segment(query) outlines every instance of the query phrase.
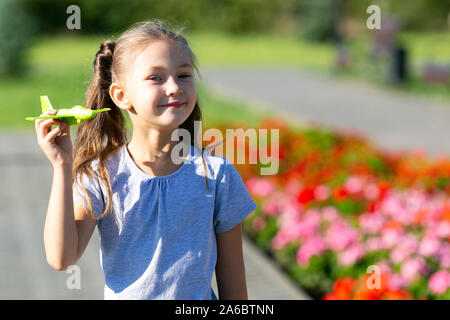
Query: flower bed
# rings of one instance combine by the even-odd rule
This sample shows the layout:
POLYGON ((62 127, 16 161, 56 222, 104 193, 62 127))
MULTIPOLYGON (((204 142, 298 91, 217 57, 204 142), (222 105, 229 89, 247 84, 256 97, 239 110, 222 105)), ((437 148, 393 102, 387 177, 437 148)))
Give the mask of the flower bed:
MULTIPOLYGON (((280 137, 279 152, 279 174, 270 176, 259 175, 261 165, 235 164, 253 198, 260 205, 243 223, 244 230, 249 237, 279 263, 292 278, 315 299, 450 299, 450 185, 450 161, 445 156, 431 162, 422 151, 402 154, 378 150, 363 137, 355 134, 332 132, 323 128, 293 129, 280 120, 270 119, 262 122, 258 128, 279 128, 280 137), (375 287, 369 284, 375 280, 379 282, 375 287)), ((246 155, 254 151, 246 149, 246 155)))

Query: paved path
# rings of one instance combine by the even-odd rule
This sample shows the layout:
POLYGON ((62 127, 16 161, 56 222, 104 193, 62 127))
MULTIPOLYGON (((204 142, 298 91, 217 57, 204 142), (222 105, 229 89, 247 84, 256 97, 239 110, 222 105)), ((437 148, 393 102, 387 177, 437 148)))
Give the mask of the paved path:
POLYGON ((432 157, 442 154, 450 155, 450 101, 440 101, 407 95, 381 89, 355 81, 348 81, 326 78, 322 76, 310 74, 293 68, 206 68, 201 71, 204 82, 220 93, 251 103, 257 107, 285 115, 287 119, 306 124, 315 123, 342 130, 359 132, 376 145, 387 150, 411 150, 415 148, 422 148, 432 157))
MULTIPOLYGON (((103 299, 104 280, 99 261, 99 240, 97 231, 95 231, 86 251, 78 263, 81 273, 81 289, 68 290, 66 283, 72 274, 54 270, 46 264, 43 242, 43 230, 50 191, 52 176, 51 166, 37 145, 34 135, 22 133, 0 133, 0 271, 0 299, 103 299)), ((289 282, 281 272, 250 243, 244 240, 244 251, 249 299, 309 299, 305 295, 289 282)), ((217 290, 214 278, 212 282, 216 294, 217 290)))

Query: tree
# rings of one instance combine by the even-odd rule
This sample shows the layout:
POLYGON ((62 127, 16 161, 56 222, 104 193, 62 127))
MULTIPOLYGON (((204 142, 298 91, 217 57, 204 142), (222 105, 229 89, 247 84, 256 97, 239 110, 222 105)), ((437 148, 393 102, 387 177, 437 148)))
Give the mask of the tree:
POLYGON ((31 16, 27 14, 22 5, 22 2, 18 0, 2 0, 0 3, 0 76, 21 75, 26 69, 26 49, 32 45, 32 40, 34 36, 34 21, 31 16))

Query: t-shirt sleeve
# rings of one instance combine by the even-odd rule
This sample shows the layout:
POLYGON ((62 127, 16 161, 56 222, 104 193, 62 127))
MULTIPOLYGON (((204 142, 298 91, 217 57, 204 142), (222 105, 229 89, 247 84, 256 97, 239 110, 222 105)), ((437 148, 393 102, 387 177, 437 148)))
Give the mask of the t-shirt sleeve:
MULTIPOLYGON (((100 184, 99 179, 95 177, 89 178, 84 174, 81 182, 86 189, 91 200, 95 216, 96 216, 98 219, 103 212, 105 207, 104 201, 103 194, 100 184)), ((74 181, 73 188, 73 199, 74 203, 78 203, 89 209, 88 203, 87 201, 85 192, 74 181)), ((77 178, 79 179, 80 175, 77 178)))
POLYGON ((252 199, 241 177, 233 165, 226 159, 222 169, 222 175, 219 175, 218 182, 216 189, 216 196, 214 216, 214 227, 216 234, 225 232, 233 228, 248 216, 257 206, 255 202, 252 199))

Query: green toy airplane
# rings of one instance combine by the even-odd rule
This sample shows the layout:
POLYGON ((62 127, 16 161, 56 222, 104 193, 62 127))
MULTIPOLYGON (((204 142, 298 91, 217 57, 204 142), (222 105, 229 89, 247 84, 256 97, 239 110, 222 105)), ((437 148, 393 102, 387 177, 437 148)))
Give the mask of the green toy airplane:
MULTIPOLYGON (((50 118, 58 119, 65 122, 70 125, 79 124, 83 121, 92 118, 98 113, 111 110, 110 108, 106 108, 98 110, 91 110, 79 105, 77 105, 69 109, 61 109, 57 110, 57 114, 53 115, 40 116, 36 117, 28 117, 24 120, 34 121, 38 119, 52 119, 50 118)), ((46 113, 47 111, 54 110, 47 96, 40 96, 41 106, 42 110, 42 114, 46 113)))

